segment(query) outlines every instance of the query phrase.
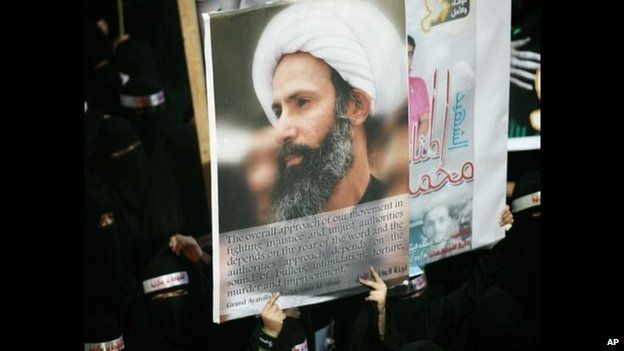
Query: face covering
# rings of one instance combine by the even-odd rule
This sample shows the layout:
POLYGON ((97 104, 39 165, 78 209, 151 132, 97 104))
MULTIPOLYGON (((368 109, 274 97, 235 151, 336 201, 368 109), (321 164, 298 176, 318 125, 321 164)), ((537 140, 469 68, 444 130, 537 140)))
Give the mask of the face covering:
POLYGON ((170 343, 176 347, 180 347, 184 341, 185 330, 188 330, 191 320, 191 295, 187 293, 185 295, 168 297, 160 299, 150 299, 147 304, 149 317, 155 327, 166 339, 170 343))

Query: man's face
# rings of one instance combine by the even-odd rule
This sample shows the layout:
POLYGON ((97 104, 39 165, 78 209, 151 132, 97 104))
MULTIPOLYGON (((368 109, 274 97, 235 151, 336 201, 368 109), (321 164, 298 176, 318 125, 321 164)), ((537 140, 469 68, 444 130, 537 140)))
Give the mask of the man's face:
POLYGON ((424 233, 427 238, 432 241, 439 241, 447 238, 452 227, 451 222, 452 220, 450 216, 447 208, 443 206, 435 207, 428 212, 424 220, 424 233))
POLYGON ((408 64, 410 72, 412 68, 413 56, 414 50, 414 46, 410 45, 408 45, 408 64))
MULTIPOLYGON (((329 67, 325 62, 306 53, 296 53, 283 56, 275 71, 273 82, 273 101, 272 108, 278 118, 277 131, 277 137, 280 145, 291 143, 302 145, 312 148, 318 148, 327 135, 334 123, 335 109, 335 91, 331 81, 329 67)), ((303 161, 301 155, 287 155, 284 161, 288 168, 299 164, 303 161)))
POLYGON ((273 109, 278 119, 276 127, 277 139, 280 145, 278 160, 279 175, 273 190, 273 200, 274 220, 279 221, 317 214, 322 211, 324 206, 331 196, 335 187, 351 167, 353 159, 353 153, 350 121, 342 116, 337 118, 335 89, 331 79, 329 66, 321 60, 303 52, 284 56, 275 71, 273 83, 273 109))

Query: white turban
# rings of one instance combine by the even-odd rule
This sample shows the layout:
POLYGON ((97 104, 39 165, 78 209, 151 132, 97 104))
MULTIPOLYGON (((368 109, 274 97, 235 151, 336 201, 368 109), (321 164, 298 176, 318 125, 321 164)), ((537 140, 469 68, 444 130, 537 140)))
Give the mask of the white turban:
POLYGON ((371 116, 381 117, 393 112, 407 99, 407 52, 402 40, 392 23, 374 6, 361 0, 318 0, 299 2, 289 6, 279 13, 269 22, 261 36, 254 54, 252 75, 255 92, 267 116, 273 125, 278 121, 271 107, 273 99, 272 86, 274 70, 283 55, 299 52, 306 52, 324 61, 339 73, 341 77, 354 87, 366 91, 371 99, 371 116))

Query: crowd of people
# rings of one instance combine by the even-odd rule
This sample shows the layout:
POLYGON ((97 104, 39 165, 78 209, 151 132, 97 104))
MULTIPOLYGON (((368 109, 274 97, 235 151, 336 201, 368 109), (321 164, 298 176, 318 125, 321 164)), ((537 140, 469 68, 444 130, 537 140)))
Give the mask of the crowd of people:
MULTIPOLYGON (((423 267, 429 284, 422 294, 394 294, 372 266, 370 279, 359 279, 368 292, 300 308, 281 309, 279 292, 275 292, 257 315, 220 324, 212 323, 212 262, 210 242, 203 239, 211 235, 210 208, 199 150, 188 83, 184 69, 184 58, 176 7, 165 1, 127 2, 128 33, 117 33, 112 8, 91 0, 85 24, 85 269, 84 274, 85 350, 406 350, 531 350, 539 348, 540 325, 539 173, 530 173, 518 179, 509 202, 511 211, 495 215, 502 225, 514 223, 504 238, 492 247, 464 253, 423 267), (169 21, 155 32, 143 29, 159 23, 159 16, 170 9, 169 21), (162 44, 168 37, 173 44, 162 44)), ((282 54, 272 69, 274 82, 286 81, 272 90, 266 104, 275 129, 262 132, 277 135, 280 145, 261 145, 245 159, 246 175, 224 179, 240 187, 240 193, 259 204, 237 220, 243 226, 289 219, 379 199, 382 195, 404 193, 408 184, 405 178, 390 184, 386 193, 375 176, 375 161, 368 165, 366 120, 374 109, 379 111, 392 94, 381 94, 371 100, 377 78, 356 80, 353 86, 341 78, 356 72, 313 51, 282 54), (324 125, 312 128, 303 122, 318 98, 324 125), (315 77, 298 82, 316 88, 310 96, 292 96, 298 91, 293 77, 315 77), (312 158, 320 147, 319 155, 342 159, 342 168, 321 169, 329 160, 312 158), (278 168, 267 169, 258 159, 279 152, 279 160, 269 157, 278 168), (282 186, 283 192, 271 193, 268 176, 282 186), (318 189, 318 197, 310 197, 306 189, 318 189), (322 94, 330 91, 332 100, 325 101, 322 94)), ((429 241, 458 228, 458 223, 449 223, 448 209, 434 208, 425 214, 424 231, 429 241)), ((420 109, 415 118, 422 126, 427 120, 428 109, 420 109)), ((399 129, 405 132, 408 119, 406 115, 399 129)), ((396 169, 407 166, 407 158, 396 169)))

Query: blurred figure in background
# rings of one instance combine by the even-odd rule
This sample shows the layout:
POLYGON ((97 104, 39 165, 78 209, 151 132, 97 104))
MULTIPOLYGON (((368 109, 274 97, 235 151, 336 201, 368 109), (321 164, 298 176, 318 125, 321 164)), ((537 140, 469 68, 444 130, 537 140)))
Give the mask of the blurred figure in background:
POLYGON ((253 212, 254 220, 256 225, 266 224, 271 222, 271 200, 272 190, 277 177, 278 168, 277 159, 279 145, 276 141, 275 129, 271 127, 266 127, 255 132, 251 139, 250 145, 250 149, 244 162, 246 179, 253 202, 253 212))

